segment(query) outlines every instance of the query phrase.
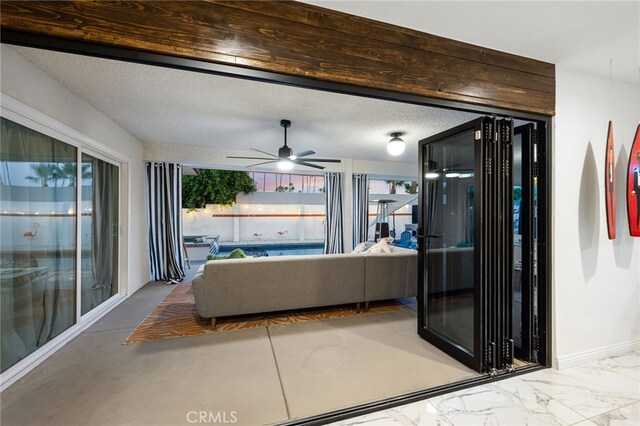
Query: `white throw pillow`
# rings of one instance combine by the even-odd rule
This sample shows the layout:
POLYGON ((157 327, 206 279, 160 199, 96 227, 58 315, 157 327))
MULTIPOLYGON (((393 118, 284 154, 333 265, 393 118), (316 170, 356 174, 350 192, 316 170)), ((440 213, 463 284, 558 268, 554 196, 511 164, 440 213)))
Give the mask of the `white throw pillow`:
POLYGON ((368 253, 391 253, 391 249, 388 244, 386 240, 387 239, 381 239, 381 240, 370 248, 369 247, 368 253))
POLYGON ((358 244, 351 253, 353 254, 364 253, 368 251, 369 249, 369 245, 367 242, 363 242, 359 244, 358 244))

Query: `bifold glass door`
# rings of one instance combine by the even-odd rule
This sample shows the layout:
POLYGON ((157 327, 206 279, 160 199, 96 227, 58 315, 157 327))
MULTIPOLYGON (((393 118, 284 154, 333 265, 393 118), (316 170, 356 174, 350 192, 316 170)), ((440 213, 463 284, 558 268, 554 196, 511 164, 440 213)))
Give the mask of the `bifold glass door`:
POLYGON ((495 369, 508 368, 513 364, 512 316, 513 220, 511 171, 513 126, 511 121, 484 117, 421 141, 420 146, 421 171, 419 252, 418 331, 421 336, 464 364, 478 371, 491 371, 495 369))
POLYGON ((538 159, 539 133, 534 124, 530 123, 515 128, 513 147, 514 154, 513 167, 513 224, 514 240, 513 253, 514 257, 513 268, 513 334, 515 354, 519 359, 529 362, 538 362, 538 330, 538 281, 537 260, 538 256, 537 247, 538 219, 538 159))

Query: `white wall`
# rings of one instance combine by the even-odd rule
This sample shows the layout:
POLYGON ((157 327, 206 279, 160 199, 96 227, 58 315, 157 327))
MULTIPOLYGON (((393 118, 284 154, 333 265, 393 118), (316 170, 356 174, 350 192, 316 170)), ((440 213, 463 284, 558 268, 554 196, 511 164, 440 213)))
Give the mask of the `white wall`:
POLYGON ((322 241, 324 237, 324 231, 325 195, 321 193, 294 193, 259 192, 246 195, 240 194, 236 198, 237 203, 233 206, 225 206, 214 204, 209 204, 204 208, 192 211, 182 208, 183 232, 184 236, 218 235, 221 242, 238 241, 256 241, 269 242, 292 241, 322 241), (281 213, 295 216, 278 217, 281 213))
POLYGON ((74 94, 61 84, 34 66, 10 47, 3 44, 0 51, 1 57, 1 83, 0 90, 5 94, 48 116, 73 128, 103 144, 108 149, 114 150, 125 155, 131 159, 129 174, 129 236, 128 257, 129 272, 128 281, 129 293, 133 293, 149 281, 148 249, 147 228, 145 210, 143 147, 142 143, 84 100, 74 94))
POLYGON ((554 229, 553 306, 556 366, 563 368, 631 349, 638 349, 640 337, 640 238, 629 237, 626 213, 626 168, 633 137, 640 119, 640 86, 628 83, 614 82, 611 97, 609 79, 557 67, 556 76, 557 114, 555 118, 553 203, 554 207, 554 229), (604 199, 604 155, 609 117, 613 120, 616 162, 617 192, 617 238, 612 241, 608 240, 604 199))

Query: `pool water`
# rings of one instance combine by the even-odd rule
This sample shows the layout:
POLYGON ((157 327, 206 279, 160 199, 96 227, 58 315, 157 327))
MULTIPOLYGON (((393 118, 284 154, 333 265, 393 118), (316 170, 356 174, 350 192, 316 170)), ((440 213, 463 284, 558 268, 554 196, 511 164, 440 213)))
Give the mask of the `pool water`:
POLYGON ((230 245, 221 247, 219 255, 225 256, 231 253, 234 249, 239 248, 245 251, 250 251, 251 248, 257 248, 265 250, 269 256, 298 255, 306 255, 323 254, 323 244, 313 243, 311 244, 261 244, 236 246, 230 245))

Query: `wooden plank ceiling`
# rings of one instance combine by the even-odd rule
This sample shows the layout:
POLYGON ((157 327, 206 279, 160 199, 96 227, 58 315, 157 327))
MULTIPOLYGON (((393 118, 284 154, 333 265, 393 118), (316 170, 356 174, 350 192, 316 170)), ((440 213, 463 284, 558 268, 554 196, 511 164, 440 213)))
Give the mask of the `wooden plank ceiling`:
POLYGON ((555 108, 555 70, 554 65, 339 12, 297 2, 281 1, 3 1, 0 22, 3 29, 40 34, 261 70, 290 75, 479 105, 554 116, 555 108))

